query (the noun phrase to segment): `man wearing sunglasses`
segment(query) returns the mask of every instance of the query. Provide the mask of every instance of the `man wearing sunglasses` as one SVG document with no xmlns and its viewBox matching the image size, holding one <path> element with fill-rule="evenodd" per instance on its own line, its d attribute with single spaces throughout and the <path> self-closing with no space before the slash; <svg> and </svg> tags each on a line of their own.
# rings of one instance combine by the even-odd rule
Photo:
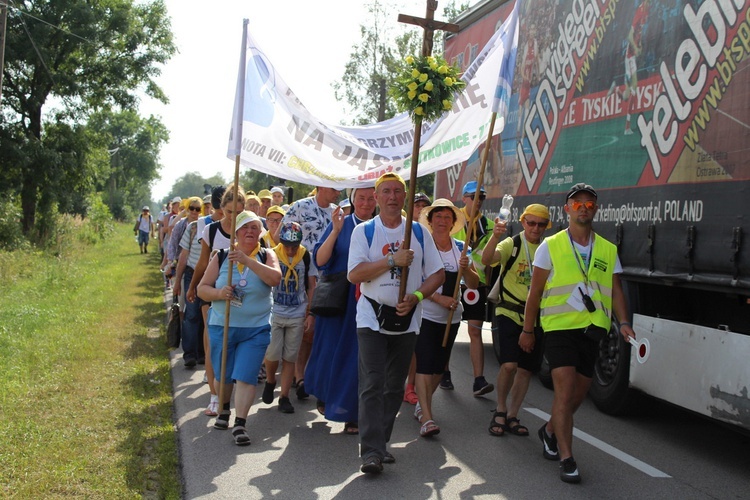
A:
<svg viewBox="0 0 750 500">
<path fill-rule="evenodd" d="M 527 392 L 532 373 L 539 369 L 542 360 L 541 345 L 542 330 L 537 321 L 534 322 L 535 345 L 529 353 L 522 351 L 519 344 L 524 322 L 524 308 L 530 285 L 533 260 L 545 230 L 551 227 L 549 208 L 540 204 L 530 204 L 519 218 L 524 231 L 500 241 L 506 230 L 507 223 L 496 219 L 492 234 L 482 255 L 482 265 L 495 267 L 502 266 L 502 271 L 496 285 L 499 289 L 493 325 L 493 341 L 500 368 L 497 377 L 497 405 L 489 426 L 489 434 L 502 437 L 506 432 L 520 436 L 529 436 L 528 428 L 519 422 L 518 416 L 521 405 Z M 507 400 L 510 394 L 510 405 Z"/>
<path fill-rule="evenodd" d="M 545 333 L 545 353 L 550 366 L 554 389 L 551 419 L 539 429 L 538 434 L 543 444 L 543 457 L 552 460 L 559 460 L 560 477 L 564 482 L 577 483 L 581 480 L 572 452 L 573 415 L 586 396 L 591 383 L 600 342 L 610 331 L 612 313 L 618 321 L 620 333 L 627 342 L 629 337 L 635 338 L 619 276 L 622 270 L 615 245 L 593 231 L 592 224 L 598 208 L 596 191 L 589 184 L 579 183 L 571 187 L 566 197 L 565 211 L 569 216 L 569 228 L 545 239 L 538 248 L 534 259 L 530 291 L 526 303 L 522 335 L 519 344 L 524 352 L 532 352 L 536 341 L 534 330 L 537 314 L 541 315 L 541 326 Z"/>
<path fill-rule="evenodd" d="M 469 181 L 464 186 L 462 192 L 464 206 L 461 210 L 467 222 L 466 227 L 453 236 L 460 241 L 465 241 L 470 219 L 473 212 L 472 208 L 476 209 L 474 229 L 469 243 L 474 261 L 474 265 L 480 279 L 478 289 L 478 301 L 471 303 L 465 302 L 463 295 L 466 286 L 462 286 L 462 294 L 461 298 L 463 305 L 462 319 L 468 321 L 468 331 L 470 339 L 470 356 L 473 369 L 474 381 L 472 390 L 475 397 L 479 397 L 494 390 L 494 385 L 487 382 L 483 374 L 484 366 L 484 350 L 482 336 L 483 323 L 487 318 L 487 285 L 491 277 L 485 275 L 485 270 L 480 261 L 481 253 L 493 231 L 494 223 L 481 213 L 482 204 L 486 197 L 484 186 L 477 186 L 477 181 Z M 442 389 L 454 389 L 449 368 L 447 364 L 440 385 Z M 479 188 L 479 199 L 474 207 L 474 198 Z"/>
</svg>

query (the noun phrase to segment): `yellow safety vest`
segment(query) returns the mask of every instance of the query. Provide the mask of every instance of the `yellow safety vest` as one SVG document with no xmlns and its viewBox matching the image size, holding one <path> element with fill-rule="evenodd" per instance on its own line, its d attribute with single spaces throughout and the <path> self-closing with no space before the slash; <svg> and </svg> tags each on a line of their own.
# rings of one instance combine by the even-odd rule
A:
<svg viewBox="0 0 750 500">
<path fill-rule="evenodd" d="M 568 303 L 571 294 L 580 294 L 579 287 L 585 292 L 584 284 L 586 280 L 579 264 L 583 264 L 573 247 L 567 231 L 561 231 L 546 239 L 551 259 L 553 272 L 545 287 L 541 301 L 541 326 L 545 332 L 583 328 L 593 324 L 609 331 L 611 324 L 613 274 L 617 259 L 617 250 L 615 245 L 597 234 L 594 238 L 592 252 L 586 273 L 589 284 L 594 291 L 591 297 L 596 307 L 596 312 L 589 312 L 585 307 L 580 311 Z"/>
</svg>

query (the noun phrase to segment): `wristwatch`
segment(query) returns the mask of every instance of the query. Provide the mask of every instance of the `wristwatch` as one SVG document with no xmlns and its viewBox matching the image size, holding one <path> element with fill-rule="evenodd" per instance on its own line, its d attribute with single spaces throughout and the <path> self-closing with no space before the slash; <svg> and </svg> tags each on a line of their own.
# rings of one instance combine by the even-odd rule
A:
<svg viewBox="0 0 750 500">
<path fill-rule="evenodd" d="M 392 254 L 388 254 L 387 259 L 388 266 L 391 268 L 395 268 L 396 267 L 395 260 Z"/>
</svg>

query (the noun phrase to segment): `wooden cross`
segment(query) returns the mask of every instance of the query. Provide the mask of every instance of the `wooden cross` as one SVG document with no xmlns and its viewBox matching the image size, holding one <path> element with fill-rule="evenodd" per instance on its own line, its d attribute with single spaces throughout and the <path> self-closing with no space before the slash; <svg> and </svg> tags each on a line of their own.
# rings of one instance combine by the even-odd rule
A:
<svg viewBox="0 0 750 500">
<path fill-rule="evenodd" d="M 424 31 L 422 49 L 422 56 L 426 57 L 432 54 L 434 31 L 441 30 L 455 33 L 460 30 L 457 24 L 434 21 L 434 14 L 438 5 L 438 0 L 427 0 L 426 15 L 422 18 L 403 14 L 399 14 L 398 21 L 422 27 Z M 415 128 L 409 184 L 410 193 L 407 204 L 407 214 L 404 235 L 403 248 L 409 249 L 411 240 L 414 199 L 413 193 L 416 188 L 416 183 L 422 123 L 422 118 L 418 115 L 415 121 Z M 401 267 L 401 279 L 398 298 L 400 303 L 405 296 L 409 267 Z"/>
</svg>

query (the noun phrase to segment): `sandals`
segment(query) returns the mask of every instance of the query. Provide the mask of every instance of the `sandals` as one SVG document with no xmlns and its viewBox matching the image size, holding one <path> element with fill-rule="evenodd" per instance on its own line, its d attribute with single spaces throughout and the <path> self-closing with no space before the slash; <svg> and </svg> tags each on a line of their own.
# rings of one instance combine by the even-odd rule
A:
<svg viewBox="0 0 750 500">
<path fill-rule="evenodd" d="M 316 402 L 316 408 L 319 414 L 325 416 L 325 404 L 326 403 L 319 399 Z"/>
<path fill-rule="evenodd" d="M 231 413 L 229 412 L 221 412 L 217 417 L 214 422 L 214 428 L 221 430 L 226 430 L 229 426 L 229 420 Z"/>
<path fill-rule="evenodd" d="M 507 424 L 508 421 L 507 416 L 507 412 L 501 412 L 493 410 L 493 416 L 488 430 L 491 435 L 495 436 L 500 437 L 504 436 L 506 431 L 508 432 L 512 432 L 511 428 Z M 506 419 L 506 423 L 500 423 L 496 421 L 497 418 L 501 418 Z"/>
<path fill-rule="evenodd" d="M 358 426 L 358 422 L 346 422 L 344 425 L 344 433 L 348 435 L 355 435 L 359 434 Z"/>
<path fill-rule="evenodd" d="M 529 432 L 528 428 L 522 425 L 517 417 L 509 417 L 506 421 L 507 426 L 506 430 L 515 435 L 520 436 L 529 436 Z M 512 425 L 514 423 L 517 425 Z"/>
<path fill-rule="evenodd" d="M 436 435 L 440 433 L 440 429 L 438 425 L 432 420 L 428 420 L 421 426 L 420 431 L 420 436 L 424 437 L 428 437 Z"/>
<path fill-rule="evenodd" d="M 415 419 L 421 424 L 423 413 L 420 402 L 417 402 L 415 407 L 414 414 L 413 414 Z"/>
<path fill-rule="evenodd" d="M 234 426 L 232 430 L 232 435 L 234 439 L 236 445 L 241 446 L 245 446 L 250 445 L 250 438 L 244 426 Z"/>
<path fill-rule="evenodd" d="M 209 403 L 207 407 L 204 411 L 204 415 L 209 416 L 218 416 L 218 396 L 214 396 L 212 395 Z"/>
</svg>

